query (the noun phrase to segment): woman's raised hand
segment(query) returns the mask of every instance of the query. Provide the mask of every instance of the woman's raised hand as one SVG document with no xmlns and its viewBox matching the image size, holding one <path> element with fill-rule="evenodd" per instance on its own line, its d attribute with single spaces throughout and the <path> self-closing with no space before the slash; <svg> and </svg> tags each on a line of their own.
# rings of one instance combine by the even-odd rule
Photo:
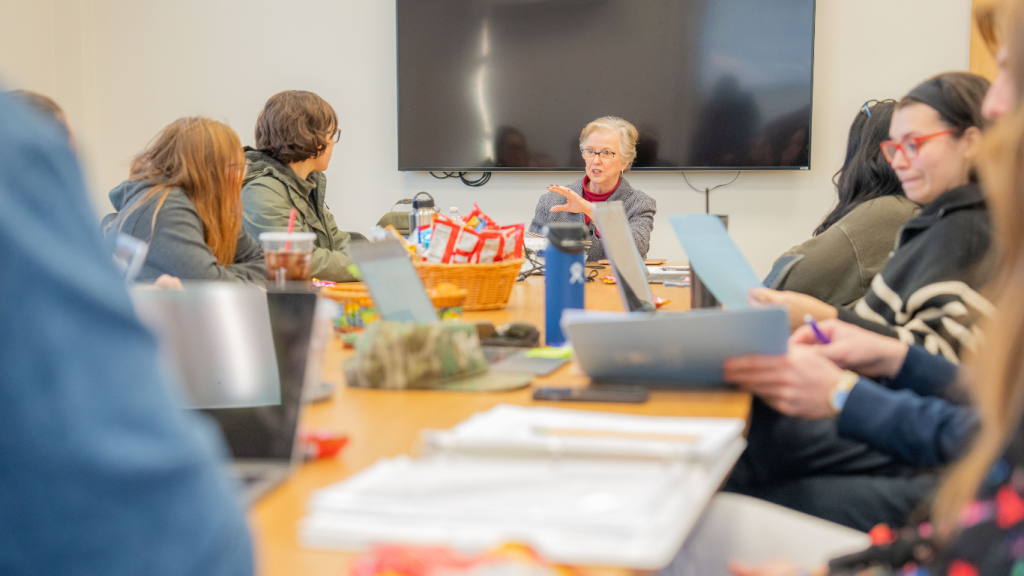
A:
<svg viewBox="0 0 1024 576">
<path fill-rule="evenodd" d="M 563 205 L 554 206 L 550 208 L 550 212 L 563 212 L 582 213 L 592 218 L 592 204 L 567 187 L 555 185 L 550 185 L 548 190 L 561 195 L 567 199 L 567 203 Z"/>
</svg>

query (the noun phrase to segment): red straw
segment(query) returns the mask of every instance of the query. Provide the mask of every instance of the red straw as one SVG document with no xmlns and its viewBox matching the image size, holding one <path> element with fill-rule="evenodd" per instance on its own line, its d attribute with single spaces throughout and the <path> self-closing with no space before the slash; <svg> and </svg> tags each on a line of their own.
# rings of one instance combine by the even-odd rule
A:
<svg viewBox="0 0 1024 576">
<path fill-rule="evenodd" d="M 288 229 L 288 235 L 292 234 L 296 218 L 297 212 L 295 208 L 293 208 L 290 213 Z M 290 239 L 286 241 L 285 252 L 290 251 Z"/>
</svg>

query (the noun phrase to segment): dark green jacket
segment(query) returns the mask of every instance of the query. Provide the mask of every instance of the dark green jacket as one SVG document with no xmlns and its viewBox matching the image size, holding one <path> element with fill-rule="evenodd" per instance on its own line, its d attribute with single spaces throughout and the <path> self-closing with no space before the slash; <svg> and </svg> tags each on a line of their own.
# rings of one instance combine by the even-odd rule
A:
<svg viewBox="0 0 1024 576">
<path fill-rule="evenodd" d="M 301 180 L 290 167 L 257 150 L 246 147 L 246 159 L 249 165 L 242 189 L 243 211 L 243 226 L 256 239 L 261 232 L 287 230 L 290 213 L 293 208 L 297 210 L 294 232 L 312 232 L 316 234 L 312 259 L 312 276 L 318 279 L 339 282 L 355 281 L 348 268 L 353 262 L 348 249 L 350 234 L 339 230 L 333 216 L 325 206 L 326 178 L 323 173 L 311 172 L 306 180 Z"/>
<path fill-rule="evenodd" d="M 867 293 L 874 277 L 888 262 L 900 228 L 920 211 L 918 206 L 903 196 L 885 196 L 863 202 L 825 231 L 787 252 L 783 256 L 802 254 L 804 258 L 795 264 L 778 288 L 807 294 L 838 308 L 851 305 Z"/>
</svg>

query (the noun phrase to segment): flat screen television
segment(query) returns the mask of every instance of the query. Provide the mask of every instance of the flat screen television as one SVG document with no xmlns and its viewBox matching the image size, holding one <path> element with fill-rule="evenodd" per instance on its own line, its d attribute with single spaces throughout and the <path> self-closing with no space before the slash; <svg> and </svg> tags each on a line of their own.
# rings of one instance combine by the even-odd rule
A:
<svg viewBox="0 0 1024 576">
<path fill-rule="evenodd" d="M 399 169 L 407 171 L 535 171 L 581 170 L 584 165 L 577 140 L 587 122 L 609 114 L 631 121 L 640 131 L 634 170 L 809 169 L 815 0 L 397 0 L 397 37 Z"/>
</svg>

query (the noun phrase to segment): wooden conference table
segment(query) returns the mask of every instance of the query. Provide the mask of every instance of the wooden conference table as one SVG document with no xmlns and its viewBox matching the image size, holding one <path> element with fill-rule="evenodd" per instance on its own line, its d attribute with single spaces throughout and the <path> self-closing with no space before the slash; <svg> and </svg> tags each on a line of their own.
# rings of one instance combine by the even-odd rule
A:
<svg viewBox="0 0 1024 576">
<path fill-rule="evenodd" d="M 353 389 L 345 387 L 341 363 L 346 354 L 338 339 L 329 344 L 324 360 L 324 378 L 338 387 L 332 400 L 305 408 L 302 418 L 303 427 L 344 433 L 350 442 L 339 457 L 303 464 L 289 481 L 272 492 L 253 507 L 250 518 L 257 553 L 258 573 L 265 576 L 303 575 L 308 576 L 347 575 L 353 555 L 340 552 L 303 549 L 298 542 L 299 525 L 312 491 L 339 482 L 368 467 L 381 458 L 413 453 L 421 429 L 448 429 L 475 413 L 502 403 L 525 405 L 553 403 L 533 402 L 530 388 L 511 392 L 483 393 L 432 391 L 396 391 Z M 718 417 L 747 418 L 750 405 L 750 395 L 738 392 L 684 392 L 654 391 L 645 404 L 574 403 L 557 405 L 583 409 L 665 416 Z M 516 321 L 531 322 L 544 331 L 544 278 L 534 276 L 515 286 L 508 306 L 502 310 L 465 313 L 465 320 L 486 320 L 498 325 Z M 588 310 L 622 310 L 616 287 L 598 281 L 587 284 L 585 300 Z M 536 379 L 533 386 L 585 386 L 589 380 L 570 363 L 549 376 Z M 654 283 L 653 294 L 671 300 L 663 309 L 679 311 L 689 309 L 689 289 L 667 288 Z"/>
</svg>

